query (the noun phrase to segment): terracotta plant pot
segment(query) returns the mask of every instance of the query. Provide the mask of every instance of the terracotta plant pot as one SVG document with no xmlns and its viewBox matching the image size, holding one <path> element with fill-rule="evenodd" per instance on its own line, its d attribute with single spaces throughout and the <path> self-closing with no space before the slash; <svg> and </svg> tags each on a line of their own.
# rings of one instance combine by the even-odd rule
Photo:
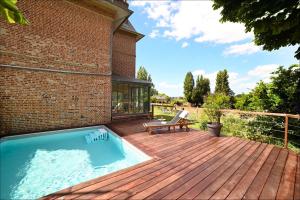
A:
<svg viewBox="0 0 300 200">
<path fill-rule="evenodd" d="M 208 129 L 208 133 L 214 136 L 218 137 L 220 136 L 220 132 L 223 125 L 221 123 L 215 122 L 211 122 L 207 124 Z"/>
</svg>

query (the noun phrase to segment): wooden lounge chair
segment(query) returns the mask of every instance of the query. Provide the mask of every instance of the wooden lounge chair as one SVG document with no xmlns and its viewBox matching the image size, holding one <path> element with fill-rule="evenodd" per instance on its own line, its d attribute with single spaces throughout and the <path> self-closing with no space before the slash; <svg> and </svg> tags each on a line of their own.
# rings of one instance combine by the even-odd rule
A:
<svg viewBox="0 0 300 200">
<path fill-rule="evenodd" d="M 157 128 L 162 128 L 167 127 L 169 131 L 172 127 L 174 132 L 175 131 L 175 127 L 178 126 L 182 129 L 184 127 L 186 127 L 186 131 L 189 131 L 189 129 L 188 125 L 193 124 L 193 123 L 187 120 L 188 112 L 183 110 L 179 110 L 181 111 L 178 111 L 175 117 L 170 121 L 165 122 L 165 121 L 156 122 L 152 122 L 144 123 L 143 125 L 149 133 L 150 134 L 152 133 L 152 129 Z"/>
</svg>

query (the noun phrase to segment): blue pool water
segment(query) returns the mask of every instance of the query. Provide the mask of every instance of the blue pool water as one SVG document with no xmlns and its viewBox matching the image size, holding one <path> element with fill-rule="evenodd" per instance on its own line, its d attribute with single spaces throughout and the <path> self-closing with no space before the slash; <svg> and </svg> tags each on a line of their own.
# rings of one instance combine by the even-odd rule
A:
<svg viewBox="0 0 300 200">
<path fill-rule="evenodd" d="M 85 181 L 131 166 L 150 159 L 150 157 L 145 154 L 104 126 L 97 127 L 48 132 L 40 134 L 32 134 L 24 136 L 8 137 L 0 140 L 0 199 L 35 199 Z M 103 137 L 96 141 L 90 143 L 86 140 L 86 136 L 99 132 L 99 130 L 103 131 L 104 129 L 108 131 L 108 137 Z"/>
</svg>

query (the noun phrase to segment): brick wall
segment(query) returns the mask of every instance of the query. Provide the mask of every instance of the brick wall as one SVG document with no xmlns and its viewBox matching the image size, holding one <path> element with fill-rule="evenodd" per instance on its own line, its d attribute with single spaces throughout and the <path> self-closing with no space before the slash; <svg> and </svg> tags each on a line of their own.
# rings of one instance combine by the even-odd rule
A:
<svg viewBox="0 0 300 200">
<path fill-rule="evenodd" d="M 113 73 L 122 76 L 133 78 L 135 77 L 135 70 L 136 48 L 136 37 L 124 31 L 119 30 L 114 34 L 113 39 L 113 46 L 112 65 L 112 69 Z"/>
<path fill-rule="evenodd" d="M 20 66 L 25 69 L 11 68 L 0 66 L 0 135 L 32 132 L 68 128 L 108 123 L 111 119 L 111 69 L 112 19 L 108 17 L 66 1 L 40 0 L 27 0 L 25 1 L 18 1 L 18 5 L 30 22 L 28 26 L 13 25 L 7 24 L 1 17 L 0 22 L 0 64 Z M 27 67 L 40 69 L 55 70 L 55 72 L 26 69 Z"/>
</svg>

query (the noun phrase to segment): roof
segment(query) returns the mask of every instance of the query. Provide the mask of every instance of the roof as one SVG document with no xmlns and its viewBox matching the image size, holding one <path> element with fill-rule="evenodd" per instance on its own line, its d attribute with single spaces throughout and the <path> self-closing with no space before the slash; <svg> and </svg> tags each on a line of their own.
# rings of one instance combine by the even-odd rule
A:
<svg viewBox="0 0 300 200">
<path fill-rule="evenodd" d="M 132 83 L 147 84 L 152 84 L 152 82 L 144 80 L 143 80 L 132 78 L 125 77 L 113 74 L 112 76 L 112 80 L 114 81 L 123 82 Z"/>
<path fill-rule="evenodd" d="M 127 20 L 121 25 L 120 29 L 133 34 L 136 35 L 137 39 L 137 41 L 144 37 L 144 35 L 136 31 L 135 29 L 129 20 Z"/>
<path fill-rule="evenodd" d="M 130 31 L 135 32 L 137 31 L 135 29 L 129 20 L 126 20 L 122 25 L 121 27 Z"/>
</svg>

